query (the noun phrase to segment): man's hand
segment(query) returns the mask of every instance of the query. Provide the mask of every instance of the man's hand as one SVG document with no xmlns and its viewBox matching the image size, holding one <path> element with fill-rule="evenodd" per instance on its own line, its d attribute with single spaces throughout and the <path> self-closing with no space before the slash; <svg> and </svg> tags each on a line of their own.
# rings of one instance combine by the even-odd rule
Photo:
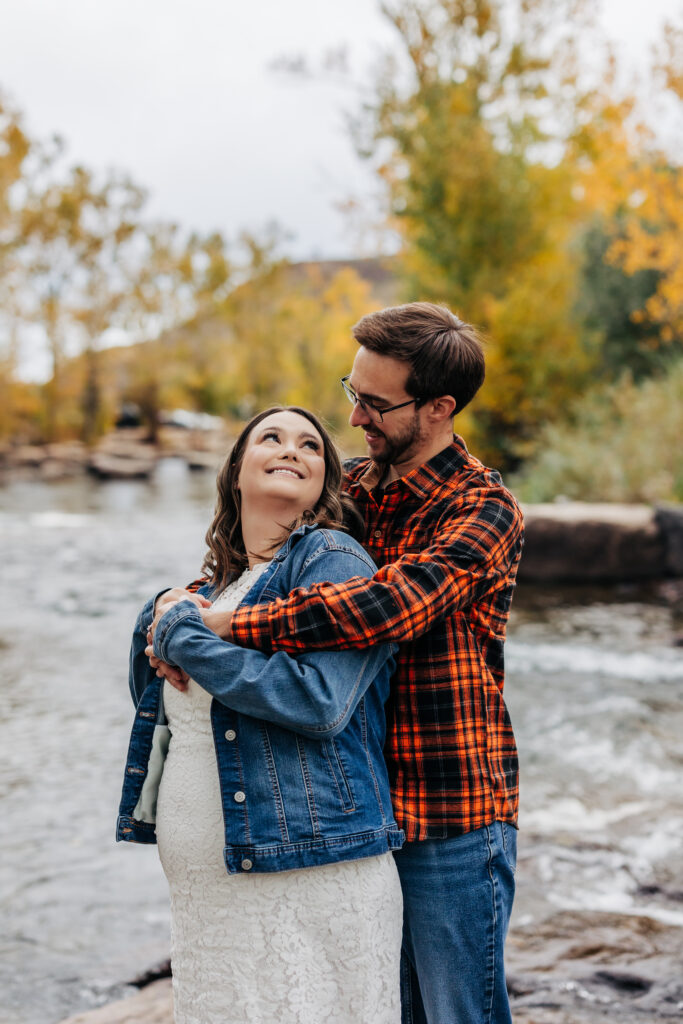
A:
<svg viewBox="0 0 683 1024">
<path fill-rule="evenodd" d="M 213 610 L 212 611 L 211 607 L 202 609 L 201 614 L 204 624 L 221 638 L 227 640 L 231 640 L 231 633 L 230 629 L 232 617 L 232 612 L 227 611 Z"/>
</svg>

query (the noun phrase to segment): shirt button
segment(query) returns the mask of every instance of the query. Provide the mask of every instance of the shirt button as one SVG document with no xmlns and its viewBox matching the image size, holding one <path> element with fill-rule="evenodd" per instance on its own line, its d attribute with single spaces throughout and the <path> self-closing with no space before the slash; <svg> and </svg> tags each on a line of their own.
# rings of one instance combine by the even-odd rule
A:
<svg viewBox="0 0 683 1024">
<path fill-rule="evenodd" d="M 241 865 L 244 871 L 249 871 L 253 867 L 253 863 L 249 858 L 242 860 Z"/>
<path fill-rule="evenodd" d="M 235 730 L 231 729 L 228 729 L 225 733 L 225 738 L 229 741 L 234 741 L 236 738 L 236 734 Z"/>
<path fill-rule="evenodd" d="M 234 795 L 234 802 L 241 803 L 245 801 L 246 797 L 245 793 L 242 791 L 237 791 Z"/>
<path fill-rule="evenodd" d="M 380 539 L 382 536 L 382 532 L 381 530 L 378 530 L 374 531 L 374 537 L 378 539 Z"/>
</svg>

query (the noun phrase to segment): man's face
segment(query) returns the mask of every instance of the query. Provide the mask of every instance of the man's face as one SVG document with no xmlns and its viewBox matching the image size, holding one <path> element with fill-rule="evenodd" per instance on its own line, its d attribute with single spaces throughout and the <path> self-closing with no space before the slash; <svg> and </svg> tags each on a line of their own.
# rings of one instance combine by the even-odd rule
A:
<svg viewBox="0 0 683 1024">
<path fill-rule="evenodd" d="M 369 455 L 375 462 L 396 465 L 414 458 L 426 441 L 421 423 L 420 410 L 411 404 L 387 413 L 381 421 L 370 407 L 364 409 L 356 403 L 349 419 L 351 425 L 363 428 Z M 406 362 L 372 352 L 361 346 L 358 350 L 348 382 L 360 399 L 380 409 L 409 401 L 412 396 L 407 393 L 405 385 L 410 373 L 410 367 Z"/>
</svg>

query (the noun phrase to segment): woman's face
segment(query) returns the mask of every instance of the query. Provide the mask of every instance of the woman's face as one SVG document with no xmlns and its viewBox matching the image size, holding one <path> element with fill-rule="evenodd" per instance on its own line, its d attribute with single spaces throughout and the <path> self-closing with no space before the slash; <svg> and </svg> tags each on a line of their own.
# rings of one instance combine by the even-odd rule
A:
<svg viewBox="0 0 683 1024">
<path fill-rule="evenodd" d="M 248 437 L 238 477 L 238 485 L 241 495 L 242 514 L 250 507 L 274 503 L 291 509 L 292 518 L 302 514 L 305 510 L 314 508 L 322 493 L 326 469 L 323 440 L 312 423 L 297 413 L 284 411 L 271 414 L 255 426 Z"/>
</svg>

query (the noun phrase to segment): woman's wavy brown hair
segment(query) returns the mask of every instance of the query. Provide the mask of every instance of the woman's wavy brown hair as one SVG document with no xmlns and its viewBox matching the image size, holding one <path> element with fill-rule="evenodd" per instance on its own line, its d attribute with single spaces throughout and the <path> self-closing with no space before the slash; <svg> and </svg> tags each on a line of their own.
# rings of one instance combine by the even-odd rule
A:
<svg viewBox="0 0 683 1024">
<path fill-rule="evenodd" d="M 207 551 L 201 571 L 216 588 L 223 589 L 227 583 L 239 576 L 249 564 L 241 529 L 240 493 L 237 485 L 248 438 L 255 427 L 268 416 L 280 412 L 296 413 L 309 421 L 319 433 L 323 441 L 325 472 L 322 492 L 314 508 L 306 511 L 287 527 L 290 533 L 304 522 L 334 529 L 358 529 L 351 501 L 340 494 L 343 472 L 339 456 L 331 438 L 316 416 L 308 410 L 295 406 L 273 406 L 254 416 L 242 430 L 217 477 L 217 499 L 214 517 L 206 535 Z M 282 541 L 275 541 L 271 550 L 263 555 L 272 554 Z"/>
</svg>

